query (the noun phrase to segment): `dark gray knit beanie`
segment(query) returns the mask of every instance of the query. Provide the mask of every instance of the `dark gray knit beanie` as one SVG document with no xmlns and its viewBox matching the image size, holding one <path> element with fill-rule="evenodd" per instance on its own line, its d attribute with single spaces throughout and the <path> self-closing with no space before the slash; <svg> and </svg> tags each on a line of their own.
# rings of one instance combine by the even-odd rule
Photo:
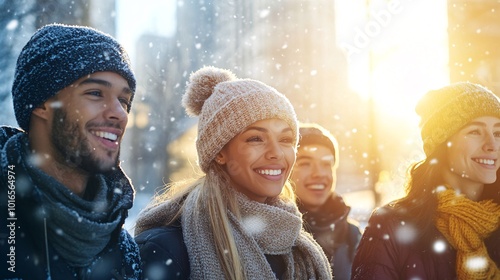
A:
<svg viewBox="0 0 500 280">
<path fill-rule="evenodd" d="M 55 94 L 83 76 L 97 72 L 106 71 L 114 72 L 126 79 L 132 92 L 135 94 L 136 82 L 128 55 L 122 46 L 111 36 L 95 29 L 89 27 L 58 24 L 49 24 L 37 30 L 22 50 L 18 58 L 12 91 L 15 115 L 18 123 L 21 128 L 28 132 L 32 110 L 37 107 Z"/>
</svg>

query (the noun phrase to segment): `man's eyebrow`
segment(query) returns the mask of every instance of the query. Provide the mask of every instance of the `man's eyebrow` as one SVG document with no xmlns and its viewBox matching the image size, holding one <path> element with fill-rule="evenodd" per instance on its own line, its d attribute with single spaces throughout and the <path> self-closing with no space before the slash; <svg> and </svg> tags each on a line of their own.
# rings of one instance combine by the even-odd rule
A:
<svg viewBox="0 0 500 280">
<path fill-rule="evenodd" d="M 307 155 L 298 155 L 297 158 L 297 160 L 302 159 L 312 159 L 312 157 Z"/>
<path fill-rule="evenodd" d="M 79 85 L 92 84 L 97 84 L 110 88 L 112 87 L 112 83 L 111 83 L 108 81 L 102 79 L 94 78 L 88 78 L 79 83 L 81 84 Z M 132 92 L 129 87 L 124 87 L 121 91 L 127 94 L 132 94 Z"/>
<path fill-rule="evenodd" d="M 112 84 L 109 82 L 105 80 L 94 78 L 88 78 L 79 83 L 81 84 L 79 85 L 89 84 L 93 84 L 93 83 L 101 85 L 108 87 L 112 87 Z"/>
</svg>

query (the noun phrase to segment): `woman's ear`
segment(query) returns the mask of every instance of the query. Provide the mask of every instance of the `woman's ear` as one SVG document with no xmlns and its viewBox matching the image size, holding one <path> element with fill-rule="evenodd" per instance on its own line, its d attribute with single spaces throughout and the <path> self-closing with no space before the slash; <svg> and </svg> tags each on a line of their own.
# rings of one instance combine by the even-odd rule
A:
<svg viewBox="0 0 500 280">
<path fill-rule="evenodd" d="M 218 164 L 223 165 L 226 163 L 225 157 L 220 151 L 216 156 L 215 160 Z"/>
</svg>

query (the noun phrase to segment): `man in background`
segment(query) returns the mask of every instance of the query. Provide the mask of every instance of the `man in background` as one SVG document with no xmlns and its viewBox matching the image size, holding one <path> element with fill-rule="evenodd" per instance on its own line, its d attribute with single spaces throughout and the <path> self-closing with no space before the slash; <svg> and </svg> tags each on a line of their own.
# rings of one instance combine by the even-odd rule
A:
<svg viewBox="0 0 500 280">
<path fill-rule="evenodd" d="M 310 232 L 323 249 L 330 261 L 335 279 L 350 279 L 351 266 L 355 251 L 361 237 L 361 233 L 357 224 L 349 220 L 348 216 L 351 208 L 345 204 L 341 196 L 335 192 L 337 177 L 336 173 L 339 163 L 339 148 L 336 139 L 325 129 L 317 124 L 307 124 L 301 123 L 299 130 L 300 138 L 296 161 L 291 175 L 291 179 L 294 186 L 299 208 L 303 215 L 305 229 Z"/>
</svg>

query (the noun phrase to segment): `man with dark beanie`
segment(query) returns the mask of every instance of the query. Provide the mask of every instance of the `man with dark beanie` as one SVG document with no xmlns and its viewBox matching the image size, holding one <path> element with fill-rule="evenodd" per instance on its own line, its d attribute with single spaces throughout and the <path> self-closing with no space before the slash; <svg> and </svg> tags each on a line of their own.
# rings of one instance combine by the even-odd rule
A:
<svg viewBox="0 0 500 280">
<path fill-rule="evenodd" d="M 339 150 L 338 143 L 331 133 L 321 126 L 314 123 L 301 123 L 299 127 L 300 138 L 297 153 L 297 159 L 292 172 L 291 178 L 295 191 L 299 208 L 303 215 L 305 229 L 310 232 L 322 248 L 330 261 L 334 275 L 334 279 L 350 279 L 350 273 L 354 253 L 361 236 L 359 228 L 355 222 L 347 219 L 351 208 L 345 204 L 341 196 L 335 192 L 337 178 L 336 174 L 339 163 Z"/>
<path fill-rule="evenodd" d="M 136 80 L 127 54 L 121 45 L 109 35 L 88 27 L 51 24 L 38 29 L 22 50 L 17 61 L 12 92 L 15 115 L 20 128 L 0 126 L 0 217 L 7 226 L 0 227 L 0 279 L 139 279 L 141 275 L 140 261 L 137 246 L 123 225 L 133 202 L 134 190 L 129 179 L 122 170 L 119 163 L 119 152 L 136 86 Z"/>
</svg>

